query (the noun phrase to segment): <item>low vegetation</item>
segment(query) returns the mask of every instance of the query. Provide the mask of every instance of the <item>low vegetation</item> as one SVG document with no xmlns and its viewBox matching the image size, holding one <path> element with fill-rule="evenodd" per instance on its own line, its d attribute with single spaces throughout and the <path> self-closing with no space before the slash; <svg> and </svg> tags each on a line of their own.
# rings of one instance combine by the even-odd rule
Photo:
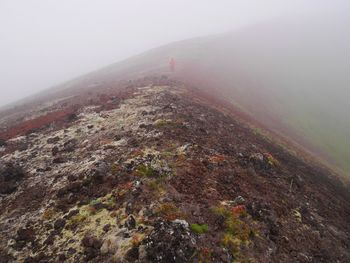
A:
<svg viewBox="0 0 350 263">
<path fill-rule="evenodd" d="M 149 165 L 139 165 L 136 171 L 137 175 L 143 177 L 153 177 L 157 176 L 158 172 Z"/>
<path fill-rule="evenodd" d="M 167 220 L 172 221 L 176 219 L 183 219 L 185 218 L 185 214 L 173 203 L 164 203 L 160 205 L 156 211 L 159 216 Z"/>
<path fill-rule="evenodd" d="M 241 246 L 245 246 L 249 245 L 251 237 L 254 237 L 254 232 L 248 224 L 241 219 L 246 217 L 246 212 L 241 209 L 236 209 L 231 210 L 223 206 L 222 206 L 212 208 L 213 213 L 224 218 L 224 223 L 225 231 L 221 241 L 223 246 L 229 250 L 232 255 L 236 258 L 240 258 L 240 252 Z"/>
<path fill-rule="evenodd" d="M 209 228 L 207 224 L 192 224 L 191 223 L 190 228 L 194 233 L 199 234 L 203 234 L 207 232 Z"/>
</svg>

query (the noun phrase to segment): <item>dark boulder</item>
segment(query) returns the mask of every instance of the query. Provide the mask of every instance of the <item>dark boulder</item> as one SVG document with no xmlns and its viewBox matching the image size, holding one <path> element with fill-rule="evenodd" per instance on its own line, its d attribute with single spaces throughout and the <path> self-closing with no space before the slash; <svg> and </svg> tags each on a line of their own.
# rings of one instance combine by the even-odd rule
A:
<svg viewBox="0 0 350 263">
<path fill-rule="evenodd" d="M 59 150 L 60 149 L 56 146 L 54 146 L 51 150 L 52 156 L 56 156 L 58 154 Z"/>
<path fill-rule="evenodd" d="M 72 139 L 68 140 L 68 141 L 64 143 L 63 148 L 64 151 L 69 152 L 73 152 L 76 148 L 78 143 L 77 139 Z"/>
<path fill-rule="evenodd" d="M 102 245 L 102 241 L 96 237 L 88 234 L 86 234 L 82 240 L 82 242 L 81 243 L 84 248 L 84 252 L 85 260 L 88 261 L 92 259 L 97 257 L 100 253 L 100 249 Z"/>
<path fill-rule="evenodd" d="M 16 240 L 18 241 L 33 242 L 35 239 L 35 233 L 33 229 L 31 228 L 19 228 L 17 231 L 17 235 Z"/>
<path fill-rule="evenodd" d="M 53 159 L 52 162 L 54 164 L 61 164 L 66 162 L 66 159 L 63 157 L 57 157 Z"/>
<path fill-rule="evenodd" d="M 18 165 L 14 163 L 8 162 L 4 162 L 0 161 L 0 194 L 9 194 L 15 191 L 16 190 L 19 183 L 23 178 L 25 174 L 22 168 Z"/>
<path fill-rule="evenodd" d="M 7 144 L 5 140 L 4 139 L 0 139 L 0 147 L 7 146 Z"/>
<path fill-rule="evenodd" d="M 129 215 L 125 223 L 125 227 L 129 229 L 130 230 L 135 229 L 136 227 L 136 221 L 133 215 Z"/>
<path fill-rule="evenodd" d="M 47 140 L 48 145 L 49 144 L 55 144 L 56 143 L 61 139 L 57 136 L 49 138 Z"/>
<path fill-rule="evenodd" d="M 72 113 L 68 115 L 67 115 L 65 119 L 69 122 L 71 122 L 77 119 L 78 118 L 77 114 L 73 113 Z"/>
<path fill-rule="evenodd" d="M 61 231 L 64 227 L 66 223 L 66 220 L 64 219 L 57 219 L 54 224 L 54 229 L 59 231 L 60 229 Z"/>
<path fill-rule="evenodd" d="M 142 243 L 145 247 L 147 260 L 150 262 L 161 263 L 172 263 L 189 262 L 195 251 L 195 239 L 192 234 L 187 225 L 183 224 L 180 222 L 172 222 L 166 221 L 159 219 L 155 224 L 154 228 L 152 232 Z"/>
</svg>

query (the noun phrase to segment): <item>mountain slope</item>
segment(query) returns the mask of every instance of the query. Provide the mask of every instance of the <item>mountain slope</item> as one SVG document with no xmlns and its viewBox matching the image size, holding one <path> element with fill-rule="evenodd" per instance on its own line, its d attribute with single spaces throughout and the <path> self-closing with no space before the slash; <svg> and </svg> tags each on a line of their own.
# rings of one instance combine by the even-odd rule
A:
<svg viewBox="0 0 350 263">
<path fill-rule="evenodd" d="M 236 108 L 217 103 L 197 89 L 192 89 L 183 83 L 165 78 L 148 77 L 100 90 L 103 94 L 89 92 L 35 110 L 50 113 L 50 118 L 33 118 L 25 125 L 13 127 L 7 135 L 6 145 L 1 155 L 1 174 L 0 257 L 2 262 L 80 262 L 84 260 L 92 262 L 343 262 L 349 261 L 350 231 L 348 219 L 350 215 L 349 190 L 329 170 L 301 159 L 259 134 L 244 121 L 245 115 Z"/>
<path fill-rule="evenodd" d="M 342 172 L 347 175 L 350 170 L 350 123 L 347 115 L 350 110 L 348 101 L 350 96 L 348 89 L 350 80 L 346 70 L 350 67 L 350 36 L 346 33 L 350 31 L 347 17 L 340 16 L 336 19 L 315 18 L 311 20 L 300 19 L 300 21 L 292 20 L 271 21 L 230 33 L 176 42 L 147 52 L 77 79 L 55 89 L 56 94 L 75 94 L 85 89 L 112 87 L 114 82 L 152 75 L 169 74 L 167 60 L 173 56 L 177 62 L 177 68 L 174 77 L 203 90 L 210 92 L 213 96 L 226 99 L 269 128 L 294 141 Z"/>
</svg>

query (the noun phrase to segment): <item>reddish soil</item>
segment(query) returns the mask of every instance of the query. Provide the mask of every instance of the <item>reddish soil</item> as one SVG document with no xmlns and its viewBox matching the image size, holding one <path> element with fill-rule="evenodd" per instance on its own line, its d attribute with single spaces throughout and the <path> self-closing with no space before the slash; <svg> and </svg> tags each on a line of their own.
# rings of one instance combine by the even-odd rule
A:
<svg viewBox="0 0 350 263">
<path fill-rule="evenodd" d="M 3 139 L 7 140 L 15 137 L 27 134 L 27 133 L 36 131 L 45 127 L 51 123 L 56 122 L 62 121 L 64 119 L 74 114 L 74 110 L 68 109 L 64 109 L 64 110 L 53 112 L 51 112 L 43 116 L 40 116 L 36 118 L 26 121 L 20 124 L 10 128 L 9 129 L 5 131 L 0 133 L 0 138 Z"/>
</svg>

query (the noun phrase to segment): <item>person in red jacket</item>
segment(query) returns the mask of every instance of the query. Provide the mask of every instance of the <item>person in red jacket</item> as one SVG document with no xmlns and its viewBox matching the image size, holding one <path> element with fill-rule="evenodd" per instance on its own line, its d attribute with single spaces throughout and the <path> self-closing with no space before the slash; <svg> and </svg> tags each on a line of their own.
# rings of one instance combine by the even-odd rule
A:
<svg viewBox="0 0 350 263">
<path fill-rule="evenodd" d="M 170 71 L 173 72 L 175 71 L 176 62 L 174 58 L 172 57 L 169 61 L 169 63 Z"/>
</svg>

